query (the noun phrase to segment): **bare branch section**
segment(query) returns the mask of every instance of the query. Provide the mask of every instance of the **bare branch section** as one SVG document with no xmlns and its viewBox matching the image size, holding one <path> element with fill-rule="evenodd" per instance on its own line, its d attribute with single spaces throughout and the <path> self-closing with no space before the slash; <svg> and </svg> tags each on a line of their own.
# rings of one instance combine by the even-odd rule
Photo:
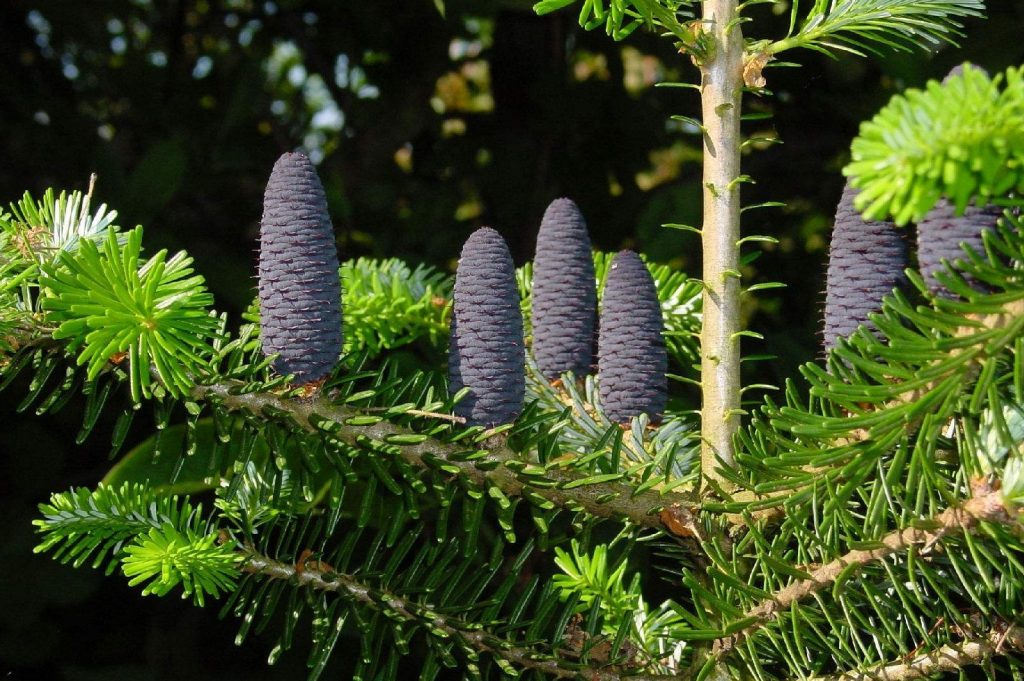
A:
<svg viewBox="0 0 1024 681">
<path fill-rule="evenodd" d="M 957 644 L 948 644 L 930 652 L 919 655 L 906 662 L 895 663 L 862 671 L 851 671 L 836 675 L 821 677 L 813 677 L 808 681 L 907 681 L 932 678 L 939 673 L 958 671 L 965 667 L 983 664 L 994 657 L 1024 652 L 1024 627 L 1003 622 L 982 636 L 965 640 Z"/>
<path fill-rule="evenodd" d="M 713 40 L 712 54 L 701 66 L 701 89 L 703 133 L 703 217 L 702 238 L 704 287 L 701 337 L 702 435 L 701 469 L 703 477 L 727 488 L 729 482 L 716 470 L 721 466 L 734 467 L 734 437 L 740 425 L 740 274 L 739 267 L 741 156 L 740 127 L 744 64 L 744 41 L 738 18 L 737 0 L 703 0 L 703 28 Z"/>
<path fill-rule="evenodd" d="M 553 468 L 543 470 L 537 485 L 521 479 L 514 469 L 525 463 L 523 456 L 508 448 L 499 437 L 475 446 L 488 451 L 484 457 L 468 461 L 458 456 L 468 447 L 450 444 L 428 437 L 422 443 L 397 445 L 397 452 L 406 462 L 419 468 L 432 468 L 431 462 L 441 459 L 447 469 L 456 468 L 459 475 L 477 487 L 497 486 L 507 496 L 534 495 L 563 508 L 585 511 L 593 516 L 625 520 L 642 527 L 665 529 L 672 532 L 672 513 L 662 513 L 663 509 L 693 506 L 693 499 L 687 494 L 676 492 L 662 493 L 654 489 L 637 494 L 631 485 L 616 481 L 580 484 L 587 477 L 571 469 Z M 354 447 L 365 446 L 366 439 L 382 443 L 415 434 L 400 426 L 384 420 L 372 425 L 346 426 L 350 419 L 366 414 L 357 410 L 336 405 L 321 396 L 311 401 L 280 397 L 271 393 L 234 394 L 240 384 L 222 383 L 195 387 L 192 394 L 194 399 L 214 398 L 230 410 L 245 410 L 262 416 L 269 411 L 284 412 L 307 431 L 319 433 Z M 312 424 L 316 418 L 338 424 L 338 429 L 328 435 Z"/>
<path fill-rule="evenodd" d="M 837 578 L 850 566 L 864 566 L 914 546 L 931 545 L 945 537 L 973 531 L 981 521 L 1010 524 L 1015 520 L 1005 506 L 1001 492 L 980 484 L 974 491 L 974 495 L 960 506 L 949 508 L 931 519 L 927 525 L 929 529 L 910 527 L 891 533 L 883 538 L 879 548 L 868 550 L 854 550 L 814 570 L 808 578 L 794 582 L 747 612 L 740 619 L 755 618 L 753 623 L 733 635 L 718 639 L 714 644 L 712 654 L 717 657 L 723 657 L 730 652 L 742 641 L 791 605 L 834 584 Z"/>
<path fill-rule="evenodd" d="M 534 670 L 554 679 L 583 679 L 587 681 L 619 681 L 627 678 L 631 681 L 670 681 L 677 677 L 658 675 L 642 675 L 622 673 L 577 664 L 538 653 L 534 646 L 519 646 L 514 642 L 483 630 L 477 625 L 436 611 L 428 605 L 417 603 L 391 593 L 374 589 L 354 576 L 332 572 L 327 565 L 318 561 L 305 562 L 299 565 L 276 561 L 247 547 L 241 552 L 244 557 L 242 571 L 272 579 L 291 581 L 302 587 L 344 594 L 347 598 L 379 610 L 398 615 L 405 620 L 419 623 L 441 636 L 456 639 L 474 650 L 506 661 L 523 670 Z"/>
</svg>

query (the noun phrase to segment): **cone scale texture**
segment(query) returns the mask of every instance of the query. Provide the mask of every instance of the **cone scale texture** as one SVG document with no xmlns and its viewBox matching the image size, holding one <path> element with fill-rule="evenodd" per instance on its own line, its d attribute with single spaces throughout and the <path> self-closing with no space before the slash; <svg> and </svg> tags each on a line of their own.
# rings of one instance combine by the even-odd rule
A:
<svg viewBox="0 0 1024 681">
<path fill-rule="evenodd" d="M 279 353 L 273 369 L 282 374 L 294 374 L 296 383 L 305 384 L 324 379 L 336 363 L 342 347 L 342 320 L 339 266 L 332 225 L 328 214 L 325 193 L 312 162 L 302 153 L 285 153 L 275 164 L 266 188 L 260 234 L 259 277 L 259 294 L 263 351 L 268 355 Z"/>
<path fill-rule="evenodd" d="M 929 289 L 939 295 L 950 295 L 935 277 L 936 272 L 945 272 L 944 259 L 951 264 L 958 260 L 966 260 L 967 256 L 963 249 L 962 244 L 981 254 L 985 252 L 981 233 L 987 228 L 994 228 L 1003 211 L 993 205 L 980 208 L 970 204 L 961 216 L 956 215 L 955 206 L 945 199 L 941 199 L 938 203 L 917 226 L 918 242 L 918 264 L 922 275 Z M 967 277 L 967 282 L 976 287 L 977 283 Z"/>
<path fill-rule="evenodd" d="M 599 382 L 601 406 L 607 417 L 613 422 L 624 423 L 641 414 L 647 414 L 653 423 L 660 422 L 667 401 L 667 356 L 663 336 L 663 320 L 654 282 L 646 266 L 637 254 L 631 251 L 623 251 L 615 256 L 605 284 L 600 320 L 599 345 Z"/>
<path fill-rule="evenodd" d="M 592 367 L 597 300 L 594 268 L 590 240 L 584 218 L 574 202 L 564 197 L 551 202 L 545 213 L 538 236 L 533 270 L 532 305 L 533 353 L 539 369 L 547 379 L 554 380 L 570 370 L 577 377 L 588 375 Z"/>
<path fill-rule="evenodd" d="M 494 229 L 483 227 L 474 232 L 464 244 L 456 274 L 449 354 L 449 388 L 452 394 L 467 386 L 471 392 L 455 406 L 455 414 L 466 419 L 468 425 L 480 425 L 490 427 L 513 422 L 522 410 L 525 396 L 525 351 L 523 321 L 513 262 L 505 241 Z"/>
<path fill-rule="evenodd" d="M 882 298 L 905 281 L 904 270 L 907 265 L 907 250 L 902 236 L 892 223 L 881 221 L 865 221 L 854 207 L 853 202 L 857 192 L 847 185 L 838 204 L 831 241 L 827 274 L 824 332 L 824 347 L 826 351 L 834 347 L 838 338 L 849 336 L 861 325 L 871 326 L 868 315 L 880 311 Z"/>
</svg>

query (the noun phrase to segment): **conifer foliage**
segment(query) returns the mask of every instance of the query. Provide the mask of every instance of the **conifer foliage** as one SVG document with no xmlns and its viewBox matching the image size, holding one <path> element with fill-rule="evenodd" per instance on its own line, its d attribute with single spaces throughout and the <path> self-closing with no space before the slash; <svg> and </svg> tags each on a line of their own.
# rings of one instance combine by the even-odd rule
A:
<svg viewBox="0 0 1024 681">
<path fill-rule="evenodd" d="M 253 323 L 234 328 L 208 308 L 209 296 L 186 254 L 140 259 L 142 231 L 80 230 L 81 242 L 50 261 L 25 247 L 54 226 L 60 199 L 27 197 L 0 218 L 0 387 L 25 386 L 21 410 L 55 411 L 78 392 L 85 396 L 81 442 L 109 410 L 120 411 L 111 437 L 115 453 L 128 435 L 133 414 L 152 410 L 154 436 L 121 459 L 97 488 L 56 493 L 40 509 L 38 549 L 72 565 L 117 570 L 147 595 L 184 594 L 201 606 L 223 598 L 221 613 L 239 618 L 239 643 L 250 634 L 276 635 L 271 660 L 307 635 L 309 679 L 322 677 L 336 649 L 355 665 L 350 678 L 389 681 L 408 678 L 518 679 L 827 681 L 982 678 L 994 681 L 1024 676 L 1024 218 L 1007 210 L 982 237 L 983 250 L 961 265 L 974 288 L 940 276 L 956 297 L 933 295 L 924 279 L 910 271 L 915 291 L 891 290 L 904 266 L 898 232 L 856 215 L 849 187 L 839 207 L 828 286 L 827 364 L 808 362 L 780 397 L 752 407 L 736 436 L 736 462 L 711 481 L 698 450 L 704 433 L 666 398 L 663 309 L 680 344 L 702 322 L 698 284 L 627 251 L 594 259 L 603 279 L 597 377 L 554 386 L 526 358 L 518 281 L 528 291 L 528 268 L 516 272 L 503 238 L 492 228 L 479 229 L 466 243 L 454 282 L 447 395 L 442 362 L 419 371 L 383 356 L 410 336 L 430 343 L 448 306 L 446 277 L 379 262 L 347 267 L 355 341 L 336 372 L 341 326 L 308 306 L 304 287 L 324 300 L 338 279 L 321 194 L 308 160 L 287 155 L 280 163 L 284 189 L 269 191 L 264 223 L 285 229 L 295 214 L 321 251 L 293 236 L 271 235 L 264 249 L 288 260 L 267 265 L 275 286 L 260 302 L 283 310 L 263 329 L 264 343 L 318 343 L 275 322 L 324 327 L 332 346 L 315 349 L 317 363 L 271 369 Z M 943 159 L 944 174 L 927 164 L 905 167 L 894 181 L 894 165 L 854 160 L 845 172 L 898 221 L 925 215 L 944 194 L 956 208 L 1010 199 L 1014 188 L 984 163 L 993 147 L 963 147 L 947 159 L 923 121 L 969 89 L 980 102 L 1005 96 L 985 78 L 969 69 L 945 85 L 930 84 L 924 108 L 888 107 L 862 131 L 878 154 Z M 880 35 L 932 37 L 975 6 L 958 0 L 815 2 L 803 29 L 776 43 L 758 45 L 767 55 L 801 43 L 832 51 Z M 584 15 L 600 10 L 609 22 L 646 18 L 686 40 L 675 2 L 586 1 Z M 297 263 L 323 268 L 297 286 L 284 285 Z M 949 178 L 990 173 L 954 197 Z M 282 371 L 306 381 L 326 376 L 322 391 L 287 384 Z M 991 120 L 978 138 L 999 140 L 1007 120 Z M 400 310 L 432 310 L 430 319 L 410 320 Z M 873 331 L 837 339 L 868 320 Z M 176 490 L 188 489 L 209 499 L 184 499 Z M 541 5 L 556 10 L 572 0 L 549 0 Z M 76 193 L 64 205 L 85 205 Z M 98 215 L 78 225 L 102 225 Z"/>
<path fill-rule="evenodd" d="M 558 379 L 563 373 L 572 372 L 575 377 L 583 377 L 591 371 L 597 303 L 594 267 L 589 236 L 584 218 L 576 204 L 571 199 L 561 198 L 552 202 L 545 212 L 538 235 L 533 270 L 532 297 L 532 350 L 539 369 L 549 380 Z"/>
<path fill-rule="evenodd" d="M 311 383 L 324 378 L 334 366 L 341 351 L 342 339 L 341 299 L 338 258 L 324 191 L 314 166 L 304 154 L 296 152 L 283 154 L 275 164 L 266 188 L 260 234 L 259 291 L 263 350 L 268 354 L 280 354 L 274 365 L 280 374 L 294 374 L 298 383 Z"/>
<path fill-rule="evenodd" d="M 456 275 L 449 352 L 449 389 L 453 394 L 468 387 L 467 395 L 456 404 L 455 412 L 470 424 L 490 427 L 513 422 L 523 409 L 525 390 L 525 352 L 523 322 L 513 262 L 505 241 L 497 231 L 487 226 L 475 231 L 464 244 Z"/>
</svg>

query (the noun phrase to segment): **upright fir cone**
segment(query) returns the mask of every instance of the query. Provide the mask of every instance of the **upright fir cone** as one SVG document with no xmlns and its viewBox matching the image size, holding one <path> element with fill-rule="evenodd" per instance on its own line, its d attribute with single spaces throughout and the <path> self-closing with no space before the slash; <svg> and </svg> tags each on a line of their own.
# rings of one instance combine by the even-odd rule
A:
<svg viewBox="0 0 1024 681">
<path fill-rule="evenodd" d="M 452 394 L 467 386 L 471 392 L 455 406 L 456 415 L 466 418 L 468 424 L 489 427 L 513 422 L 522 410 L 525 396 L 525 351 L 523 321 L 513 262 L 504 239 L 492 228 L 484 227 L 475 231 L 464 244 L 456 275 L 449 353 L 449 388 Z"/>
<path fill-rule="evenodd" d="M 654 282 L 646 266 L 637 254 L 631 251 L 622 251 L 614 257 L 605 285 L 600 318 L 598 374 L 602 409 L 610 420 L 619 423 L 626 423 L 633 417 L 646 413 L 655 424 L 661 420 L 667 400 L 667 356 L 663 335 L 663 320 Z"/>
<path fill-rule="evenodd" d="M 273 366 L 280 374 L 294 374 L 296 383 L 303 384 L 315 382 L 326 377 L 336 363 L 342 347 L 342 320 L 339 266 L 332 225 L 328 214 L 325 193 L 314 167 L 306 155 L 299 153 L 284 153 L 275 164 L 266 188 L 260 234 L 259 279 L 258 289 L 261 315 L 261 334 L 263 350 L 267 355 L 280 353 Z"/>
<path fill-rule="evenodd" d="M 592 367 L 596 309 L 596 282 L 590 240 L 584 219 L 574 201 L 561 197 L 550 204 L 544 215 L 538 236 L 533 271 L 532 304 L 533 353 L 542 374 L 551 381 L 570 370 L 577 378 L 587 375 Z"/>
<path fill-rule="evenodd" d="M 905 281 L 904 269 L 907 265 L 907 250 L 902 236 L 893 223 L 884 221 L 865 221 L 853 205 L 857 192 L 847 184 L 838 203 L 831 241 L 827 274 L 824 331 L 824 347 L 827 352 L 834 347 L 838 338 L 851 335 L 861 324 L 871 326 L 868 315 L 880 311 L 882 298 Z"/>
<path fill-rule="evenodd" d="M 951 295 L 937 279 L 935 273 L 944 271 L 943 260 L 953 263 L 959 260 L 966 260 L 967 256 L 962 247 L 964 244 L 979 253 L 984 253 L 982 233 L 985 229 L 995 227 L 1003 210 L 991 205 L 980 208 L 972 204 L 968 205 L 963 215 L 957 216 L 955 206 L 943 197 L 917 226 L 918 250 L 918 265 L 929 290 L 939 295 L 947 296 Z M 977 287 L 976 282 L 967 276 L 967 282 Z"/>
<path fill-rule="evenodd" d="M 963 260 L 967 257 L 961 246 L 963 244 L 980 253 L 984 252 L 982 233 L 984 229 L 995 227 L 1002 212 L 999 208 L 989 205 L 980 208 L 973 204 L 968 205 L 963 215 L 957 217 L 955 207 L 946 198 L 942 198 L 917 226 L 918 252 L 918 266 L 929 289 L 937 295 L 950 296 L 949 292 L 936 280 L 935 273 L 944 271 L 943 258 L 952 264 L 957 260 Z M 985 72 L 969 62 L 955 67 L 944 78 L 944 83 L 961 74 L 966 66 Z"/>
</svg>

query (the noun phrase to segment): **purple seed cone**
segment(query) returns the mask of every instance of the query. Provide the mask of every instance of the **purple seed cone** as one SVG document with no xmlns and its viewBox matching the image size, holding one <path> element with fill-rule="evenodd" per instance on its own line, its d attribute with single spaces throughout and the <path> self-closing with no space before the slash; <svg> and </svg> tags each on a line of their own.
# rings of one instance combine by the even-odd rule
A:
<svg viewBox="0 0 1024 681">
<path fill-rule="evenodd" d="M 973 204 L 968 205 L 963 215 L 957 216 L 954 205 L 944 198 L 938 203 L 917 226 L 918 242 L 918 262 L 920 270 L 929 290 L 939 295 L 948 296 L 952 295 L 935 279 L 936 272 L 945 272 L 944 260 L 952 264 L 959 260 L 968 260 L 961 243 L 984 255 L 982 232 L 987 228 L 993 228 L 1002 214 L 1001 209 L 990 205 L 980 209 Z M 968 277 L 967 282 L 978 289 L 978 284 Z"/>
<path fill-rule="evenodd" d="M 566 197 L 552 201 L 545 213 L 538 236 L 533 272 L 532 301 L 533 353 L 542 374 L 551 381 L 570 371 L 577 377 L 587 376 L 592 366 L 596 311 L 596 283 L 590 241 L 585 221 L 576 204 Z"/>
<path fill-rule="evenodd" d="M 852 204 L 857 191 L 846 185 L 838 205 L 831 242 L 827 275 L 824 331 L 824 347 L 827 352 L 834 347 L 838 338 L 849 336 L 861 325 L 872 326 L 867 315 L 880 311 L 882 298 L 905 281 L 904 269 L 907 265 L 906 247 L 901 234 L 892 223 L 881 221 L 865 221 Z"/>
<path fill-rule="evenodd" d="M 612 422 L 624 423 L 641 414 L 647 414 L 655 424 L 661 420 L 667 400 L 667 356 L 663 336 L 663 320 L 654 282 L 646 266 L 635 252 L 623 251 L 615 256 L 605 284 L 600 321 L 599 346 L 599 374 L 600 396 L 603 411 Z"/>
<path fill-rule="evenodd" d="M 452 394 L 467 386 L 471 392 L 455 406 L 456 415 L 466 418 L 468 424 L 489 427 L 513 422 L 523 409 L 525 393 L 525 351 L 523 321 L 513 262 L 505 241 L 494 229 L 485 226 L 475 231 L 464 244 L 456 275 L 449 355 L 449 389 Z"/>
<path fill-rule="evenodd" d="M 258 290 L 260 303 L 263 352 L 269 355 L 279 353 L 273 369 L 282 374 L 294 374 L 296 383 L 303 384 L 317 381 L 325 377 L 335 365 L 342 348 L 342 321 L 339 264 L 324 189 L 310 160 L 302 153 L 284 153 L 275 164 L 266 188 L 260 234 L 259 279 Z"/>
<path fill-rule="evenodd" d="M 942 82 L 944 84 L 948 83 L 950 79 L 960 76 L 964 72 L 965 67 L 969 66 L 973 69 L 981 72 L 988 76 L 988 71 L 970 62 L 964 62 L 953 67 L 944 78 Z"/>
</svg>

